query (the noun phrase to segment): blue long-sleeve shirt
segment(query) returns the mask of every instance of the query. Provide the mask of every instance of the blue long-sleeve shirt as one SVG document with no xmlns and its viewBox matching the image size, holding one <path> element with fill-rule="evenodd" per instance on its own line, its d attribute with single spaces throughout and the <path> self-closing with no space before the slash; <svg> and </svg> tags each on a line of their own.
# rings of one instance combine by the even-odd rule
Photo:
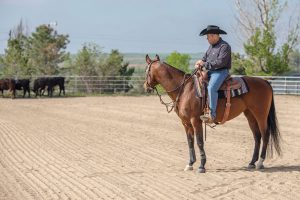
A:
<svg viewBox="0 0 300 200">
<path fill-rule="evenodd" d="M 209 70 L 211 70 L 226 69 L 224 68 L 230 69 L 231 67 L 231 48 L 229 44 L 221 38 L 220 39 L 216 44 L 210 46 L 206 53 L 205 54 L 202 60 L 205 62 L 204 65 L 205 68 Z"/>
</svg>

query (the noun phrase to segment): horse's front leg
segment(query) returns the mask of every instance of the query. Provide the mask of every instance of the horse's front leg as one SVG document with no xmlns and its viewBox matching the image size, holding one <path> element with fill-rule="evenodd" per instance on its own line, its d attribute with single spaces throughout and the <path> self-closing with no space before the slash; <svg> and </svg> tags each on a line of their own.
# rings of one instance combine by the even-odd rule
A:
<svg viewBox="0 0 300 200">
<path fill-rule="evenodd" d="M 200 152 L 201 163 L 198 170 L 199 173 L 205 173 L 206 156 L 204 148 L 203 134 L 202 121 L 201 123 L 200 119 L 193 119 L 191 120 L 193 127 L 194 131 L 196 135 L 197 144 L 199 148 Z"/>
<path fill-rule="evenodd" d="M 184 124 L 185 130 L 186 132 L 188 145 L 189 149 L 189 153 L 190 159 L 188 165 L 187 164 L 184 170 L 184 171 L 188 171 L 193 170 L 193 165 L 196 161 L 196 158 L 194 146 L 194 134 L 193 129 L 191 125 L 188 125 Z"/>
</svg>

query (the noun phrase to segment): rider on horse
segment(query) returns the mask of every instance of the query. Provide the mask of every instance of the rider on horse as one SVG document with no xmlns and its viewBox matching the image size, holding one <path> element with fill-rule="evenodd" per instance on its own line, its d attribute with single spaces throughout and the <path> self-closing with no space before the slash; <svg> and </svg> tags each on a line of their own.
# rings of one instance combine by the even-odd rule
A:
<svg viewBox="0 0 300 200">
<path fill-rule="evenodd" d="M 228 34 L 222 30 L 218 26 L 210 25 L 205 29 L 200 32 L 200 36 L 207 35 L 207 39 L 210 45 L 204 56 L 202 60 L 198 60 L 195 65 L 195 68 L 200 68 L 208 70 L 209 83 L 208 84 L 208 91 L 210 112 L 205 114 L 200 117 L 203 121 L 209 123 L 213 123 L 216 117 L 216 112 L 218 97 L 218 91 L 220 87 L 229 74 L 229 70 L 231 67 L 231 49 L 230 45 L 221 38 L 219 34 Z"/>
</svg>

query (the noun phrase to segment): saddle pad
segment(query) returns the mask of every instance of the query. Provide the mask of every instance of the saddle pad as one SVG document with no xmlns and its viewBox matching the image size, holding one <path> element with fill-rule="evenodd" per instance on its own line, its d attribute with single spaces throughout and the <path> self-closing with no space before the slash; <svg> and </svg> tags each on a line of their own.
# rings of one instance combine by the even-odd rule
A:
<svg viewBox="0 0 300 200">
<path fill-rule="evenodd" d="M 249 89 L 246 83 L 242 77 L 233 77 L 235 80 L 240 82 L 241 84 L 241 88 L 235 90 L 231 90 L 230 93 L 231 97 L 234 97 L 239 96 L 248 92 L 249 90 Z M 198 77 L 195 74 L 193 77 L 195 87 L 195 91 L 196 95 L 198 98 L 202 98 L 204 96 L 203 93 L 205 91 L 202 91 Z M 226 98 L 227 96 L 227 95 L 226 91 L 220 91 L 219 89 L 218 94 L 218 98 Z"/>
</svg>

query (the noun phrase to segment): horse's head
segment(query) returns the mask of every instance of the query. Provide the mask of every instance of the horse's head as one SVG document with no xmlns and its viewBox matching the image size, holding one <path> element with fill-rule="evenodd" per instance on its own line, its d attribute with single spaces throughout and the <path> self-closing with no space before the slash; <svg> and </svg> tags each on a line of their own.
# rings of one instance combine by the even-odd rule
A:
<svg viewBox="0 0 300 200">
<path fill-rule="evenodd" d="M 155 77 L 155 74 L 153 68 L 156 67 L 158 66 L 156 65 L 160 65 L 160 59 L 158 55 L 157 54 L 154 60 L 151 60 L 147 53 L 146 58 L 147 65 L 146 70 L 146 75 L 144 85 L 145 90 L 149 93 L 153 91 L 155 87 L 158 83 Z"/>
</svg>

